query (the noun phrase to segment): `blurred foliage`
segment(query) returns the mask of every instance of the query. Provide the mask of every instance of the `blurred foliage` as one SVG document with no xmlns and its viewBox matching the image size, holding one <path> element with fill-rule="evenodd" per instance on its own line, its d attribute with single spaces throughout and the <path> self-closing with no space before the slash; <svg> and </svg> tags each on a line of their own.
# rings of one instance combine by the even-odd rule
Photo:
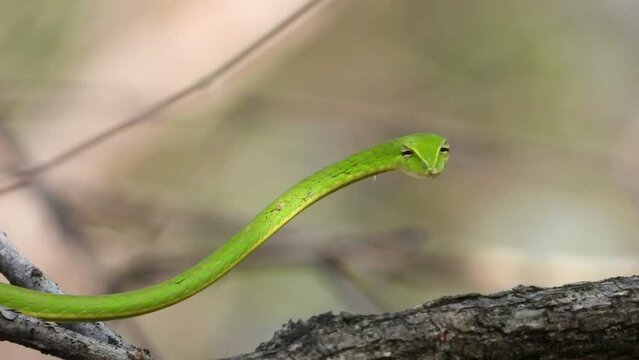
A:
<svg viewBox="0 0 639 360">
<path fill-rule="evenodd" d="M 39 81 L 59 69 L 70 65 L 69 48 L 74 41 L 73 31 L 81 11 L 80 3 L 76 1 L 61 1 L 55 2 L 41 1 L 18 2 L 10 0 L 1 0 L 0 5 L 0 14 L 5 14 L 0 23 L 0 74 L 4 80 L 22 82 L 30 80 Z"/>
</svg>

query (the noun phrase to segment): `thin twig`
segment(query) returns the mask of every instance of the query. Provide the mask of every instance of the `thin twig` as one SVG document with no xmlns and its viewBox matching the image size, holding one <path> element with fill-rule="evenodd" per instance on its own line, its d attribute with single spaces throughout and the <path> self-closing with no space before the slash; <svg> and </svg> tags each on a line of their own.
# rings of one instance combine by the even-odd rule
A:
<svg viewBox="0 0 639 360">
<path fill-rule="evenodd" d="M 311 0 L 242 51 L 215 70 L 179 91 L 160 100 L 140 113 L 94 136 L 79 143 L 43 162 L 22 170 L 15 175 L 21 177 L 13 183 L 0 189 L 0 196 L 4 195 L 29 184 L 32 179 L 53 168 L 65 163 L 83 153 L 103 143 L 115 135 L 120 133 L 127 129 L 151 119 L 157 114 L 177 102 L 198 91 L 218 83 L 233 70 L 237 68 L 251 56 L 271 43 L 281 34 L 314 9 L 318 8 L 320 4 L 330 0 Z"/>
</svg>

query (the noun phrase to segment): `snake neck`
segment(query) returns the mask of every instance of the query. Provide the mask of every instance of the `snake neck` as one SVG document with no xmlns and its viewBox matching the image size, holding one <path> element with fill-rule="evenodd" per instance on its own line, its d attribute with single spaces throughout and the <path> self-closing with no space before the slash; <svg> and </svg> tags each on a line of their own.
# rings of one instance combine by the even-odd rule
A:
<svg viewBox="0 0 639 360">
<path fill-rule="evenodd" d="M 328 166 L 301 181 L 266 207 L 249 223 L 216 251 L 197 265 L 209 266 L 218 264 L 215 271 L 211 271 L 212 277 L 202 287 L 206 287 L 222 276 L 284 226 L 298 214 L 322 198 L 341 188 L 365 178 L 396 169 L 398 165 L 398 155 L 401 151 L 398 143 L 394 141 L 382 144 L 351 156 L 337 163 Z"/>
<path fill-rule="evenodd" d="M 398 165 L 397 156 L 400 152 L 400 145 L 393 142 L 383 144 L 353 155 L 339 162 L 326 167 L 301 181 L 275 200 L 263 210 L 241 231 L 237 235 L 241 237 L 248 236 L 254 236 L 258 233 L 258 239 L 253 238 L 248 241 L 252 243 L 251 252 L 285 225 L 298 214 L 319 200 L 343 187 L 371 176 L 396 169 Z"/>
</svg>

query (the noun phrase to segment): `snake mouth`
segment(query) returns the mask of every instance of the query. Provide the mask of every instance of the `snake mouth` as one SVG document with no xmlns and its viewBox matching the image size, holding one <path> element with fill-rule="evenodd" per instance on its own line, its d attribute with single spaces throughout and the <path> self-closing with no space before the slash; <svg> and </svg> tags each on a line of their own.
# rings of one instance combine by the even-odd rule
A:
<svg viewBox="0 0 639 360">
<path fill-rule="evenodd" d="M 402 172 L 414 178 L 421 179 L 432 179 L 436 177 L 440 174 L 439 172 L 435 173 L 436 172 L 419 173 L 411 172 L 410 171 L 406 171 L 402 169 Z"/>
</svg>

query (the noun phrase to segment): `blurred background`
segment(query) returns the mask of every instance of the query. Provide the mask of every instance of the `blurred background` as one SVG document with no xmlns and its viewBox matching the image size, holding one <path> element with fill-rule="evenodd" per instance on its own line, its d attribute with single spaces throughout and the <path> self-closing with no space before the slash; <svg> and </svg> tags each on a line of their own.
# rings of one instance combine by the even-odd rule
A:
<svg viewBox="0 0 639 360">
<path fill-rule="evenodd" d="M 400 174 L 385 174 L 337 192 L 306 211 L 226 277 L 197 296 L 165 310 L 137 318 L 109 323 L 132 343 L 150 348 L 156 359 L 205 359 L 251 351 L 286 322 L 329 311 L 368 313 L 401 310 L 444 295 L 505 290 L 520 284 L 547 286 L 639 273 L 639 159 L 639 105 L 639 3 L 632 1 L 383 1 L 327 1 L 226 75 L 223 82 L 192 93 L 181 102 L 42 173 L 23 187 L 0 195 L 0 227 L 26 256 L 70 293 L 98 294 L 139 288 L 173 276 L 211 252 L 278 195 L 306 175 L 353 152 L 397 136 L 415 132 L 435 132 L 448 138 L 453 151 L 446 173 L 431 181 L 417 181 Z M 0 189 L 24 178 L 25 172 L 81 142 L 119 124 L 216 69 L 305 4 L 298 0 L 240 1 L 0 1 Z M 5 342 L 0 348 L 3 359 L 39 359 L 45 356 Z"/>
</svg>

